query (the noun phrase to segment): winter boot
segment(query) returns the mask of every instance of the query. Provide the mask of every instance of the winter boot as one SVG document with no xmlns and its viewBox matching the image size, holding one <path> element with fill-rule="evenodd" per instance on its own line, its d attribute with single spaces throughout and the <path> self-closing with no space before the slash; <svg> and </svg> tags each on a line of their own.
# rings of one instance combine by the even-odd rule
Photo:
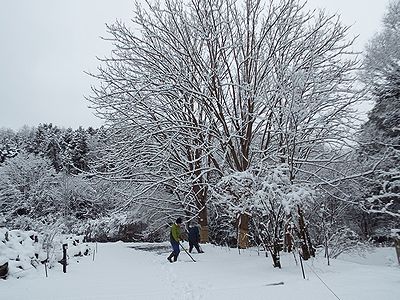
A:
<svg viewBox="0 0 400 300">
<path fill-rule="evenodd" d="M 174 255 L 174 262 L 176 262 L 179 255 L 179 254 L 180 253 Z"/>
<path fill-rule="evenodd" d="M 174 257 L 174 253 L 172 253 L 168 256 L 170 257 L 167 257 L 167 260 L 171 263 L 173 263 L 172 257 Z"/>
</svg>

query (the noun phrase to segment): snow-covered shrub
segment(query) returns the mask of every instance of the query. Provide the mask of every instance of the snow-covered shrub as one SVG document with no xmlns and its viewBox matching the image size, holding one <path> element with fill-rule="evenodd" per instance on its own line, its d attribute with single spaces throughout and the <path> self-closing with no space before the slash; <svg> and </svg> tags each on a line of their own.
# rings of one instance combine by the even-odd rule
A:
<svg viewBox="0 0 400 300">
<path fill-rule="evenodd" d="M 354 231 L 348 228 L 344 227 L 345 228 L 338 228 L 337 231 L 332 234 L 327 241 L 329 246 L 329 257 L 336 258 L 340 255 L 344 253 L 349 253 L 354 252 L 361 253 L 370 248 L 369 242 L 362 242 L 358 234 Z"/>
<path fill-rule="evenodd" d="M 122 213 L 117 213 L 110 216 L 90 221 L 81 228 L 81 233 L 85 234 L 86 238 L 90 241 L 107 242 L 120 240 L 125 242 L 140 241 L 161 241 L 163 233 L 159 230 L 155 230 L 151 228 L 143 220 L 130 216 L 130 214 Z"/>
<path fill-rule="evenodd" d="M 21 152 L 15 157 L 7 159 L 0 167 L 0 219 L 4 227 L 26 230 L 34 230 L 38 232 L 44 232 L 57 223 L 61 233 L 75 233 L 74 228 L 83 226 L 87 220 L 92 220 L 107 214 L 109 209 L 113 207 L 113 199 L 109 200 L 113 195 L 107 190 L 108 186 L 103 189 L 103 185 L 93 181 L 82 175 L 73 176 L 56 172 L 48 159 L 37 155 Z"/>
<path fill-rule="evenodd" d="M 273 259 L 275 267 L 280 267 L 279 252 L 287 247 L 290 251 L 295 246 L 300 247 L 304 258 L 307 259 L 314 252 L 303 211 L 313 200 L 314 191 L 307 184 L 296 184 L 291 182 L 289 172 L 289 167 L 283 164 L 267 169 L 262 178 L 261 185 L 254 198 L 254 204 L 252 214 L 255 216 L 252 223 L 255 229 L 255 233 L 257 237 L 270 252 Z M 299 242 L 295 243 L 296 239 Z"/>
<path fill-rule="evenodd" d="M 34 231 L 12 230 L 2 227 L 0 230 L 0 266 L 8 263 L 8 272 L 7 277 L 18 278 L 26 276 L 31 271 L 37 268 L 43 263 L 47 263 L 50 269 L 58 265 L 62 257 L 62 244 L 68 244 L 68 257 L 90 255 L 92 252 L 90 245 L 84 242 L 84 236 L 64 235 L 57 235 L 53 233 L 43 234 L 39 234 Z"/>
<path fill-rule="evenodd" d="M 116 214 L 116 215 L 100 218 L 96 220 L 89 221 L 83 228 L 86 236 L 89 240 L 103 242 L 112 241 L 116 241 L 120 226 L 126 222 L 126 216 L 122 214 Z"/>
<path fill-rule="evenodd" d="M 282 249 L 287 225 L 291 225 L 292 230 L 291 235 L 292 240 L 297 237 L 303 250 L 311 251 L 311 246 L 302 209 L 306 204 L 311 202 L 313 197 L 313 191 L 308 185 L 292 183 L 289 178 L 288 166 L 283 164 L 269 167 L 265 171 L 256 173 L 250 171 L 231 174 L 222 178 L 213 191 L 213 206 L 211 222 L 218 229 L 213 229 L 212 236 L 218 243 L 230 242 L 237 233 L 237 228 L 233 227 L 238 224 L 237 220 L 242 213 L 250 216 L 250 228 L 249 235 L 253 237 L 253 241 L 260 243 L 273 255 L 275 266 L 279 266 L 279 253 Z"/>
<path fill-rule="evenodd" d="M 399 239 L 400 241 L 400 229 L 392 229 L 391 232 L 391 237 L 397 239 Z"/>
<path fill-rule="evenodd" d="M 210 236 L 211 240 L 219 244 L 223 244 L 231 246 L 237 246 L 237 238 L 238 222 L 240 215 L 251 212 L 254 204 L 254 196 L 260 185 L 259 179 L 253 175 L 249 170 L 244 172 L 236 172 L 226 176 L 222 177 L 213 190 L 212 195 L 212 207 L 211 211 L 212 215 L 210 219 Z"/>
<path fill-rule="evenodd" d="M 57 174 L 57 186 L 53 189 L 52 194 L 53 198 L 57 200 L 59 208 L 64 216 L 72 216 L 74 220 L 94 219 L 100 216 L 104 210 L 108 208 L 107 205 L 102 206 L 102 204 L 97 201 L 98 191 L 96 190 L 96 186 L 89 181 L 82 175 L 72 176 L 65 174 Z"/>
<path fill-rule="evenodd" d="M 38 234 L 34 231 L 8 230 L 5 228 L 0 228 L 0 265 L 8 264 L 8 276 L 19 278 L 24 276 L 26 272 L 37 267 L 40 263 L 42 261 L 46 260 L 46 256 L 38 240 Z"/>
<path fill-rule="evenodd" d="M 49 160 L 32 154 L 25 153 L 21 153 L 15 157 L 8 159 L 5 163 L 0 166 L 0 213 L 5 220 L 6 225 L 13 228 L 30 229 L 34 228 L 28 224 L 31 223 L 26 219 L 41 217 L 45 220 L 52 209 L 54 210 L 55 203 L 49 192 L 55 180 L 55 173 Z"/>
</svg>

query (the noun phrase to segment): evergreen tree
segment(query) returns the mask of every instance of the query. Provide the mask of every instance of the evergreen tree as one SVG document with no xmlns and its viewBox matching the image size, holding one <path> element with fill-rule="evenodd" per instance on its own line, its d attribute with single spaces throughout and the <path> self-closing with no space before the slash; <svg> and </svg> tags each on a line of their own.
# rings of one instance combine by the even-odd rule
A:
<svg viewBox="0 0 400 300">
<path fill-rule="evenodd" d="M 0 165 L 5 162 L 6 159 L 11 158 L 17 155 L 18 151 L 17 141 L 18 141 L 17 135 L 10 129 L 1 129 L 0 132 Z"/>
<path fill-rule="evenodd" d="M 89 150 L 87 142 L 88 138 L 88 133 L 81 127 L 74 131 L 70 128 L 63 132 L 61 139 L 62 162 L 64 171 L 70 174 L 77 174 L 88 170 L 88 161 L 87 157 Z"/>
<path fill-rule="evenodd" d="M 26 144 L 26 148 L 28 152 L 37 155 L 48 158 L 51 162 L 54 169 L 58 172 L 62 170 L 62 164 L 60 154 L 60 138 L 61 130 L 56 126 L 50 123 L 51 124 L 40 124 L 36 130 L 35 130 L 33 139 L 30 143 Z"/>
<path fill-rule="evenodd" d="M 400 224 L 400 126 L 400 1 L 390 3 L 384 19 L 384 29 L 371 40 L 367 47 L 362 78 L 364 82 L 371 90 L 371 97 L 376 102 L 368 117 L 368 121 L 362 126 L 360 155 L 362 163 L 376 166 L 376 172 L 371 176 L 366 177 L 364 184 L 368 187 L 362 202 L 363 206 L 371 212 L 381 213 L 392 216 L 391 220 L 384 216 L 383 221 L 385 225 L 392 227 Z"/>
</svg>

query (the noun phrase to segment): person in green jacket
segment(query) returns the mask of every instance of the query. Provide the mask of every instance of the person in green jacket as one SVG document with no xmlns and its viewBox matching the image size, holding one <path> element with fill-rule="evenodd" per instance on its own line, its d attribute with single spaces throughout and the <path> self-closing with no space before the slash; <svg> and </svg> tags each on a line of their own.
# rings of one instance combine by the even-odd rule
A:
<svg viewBox="0 0 400 300">
<path fill-rule="evenodd" d="M 181 235 L 180 224 L 182 224 L 182 218 L 178 217 L 175 223 L 171 225 L 170 236 L 170 242 L 173 250 L 171 254 L 167 258 L 169 262 L 176 262 L 180 252 L 179 244 L 180 240 L 183 240 Z"/>
</svg>

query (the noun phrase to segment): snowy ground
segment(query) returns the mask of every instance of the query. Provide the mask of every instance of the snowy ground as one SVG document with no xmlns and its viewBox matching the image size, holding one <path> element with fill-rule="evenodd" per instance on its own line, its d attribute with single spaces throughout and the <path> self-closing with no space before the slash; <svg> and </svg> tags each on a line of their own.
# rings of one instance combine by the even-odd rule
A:
<svg viewBox="0 0 400 300">
<path fill-rule="evenodd" d="M 0 299 L 36 300 L 65 299 L 75 300 L 104 299 L 120 300 L 143 299 L 257 299 L 292 300 L 334 299 L 351 300 L 365 299 L 396 300 L 400 299 L 400 269 L 397 265 L 394 248 L 380 248 L 364 257 L 350 256 L 331 261 L 332 265 L 328 267 L 325 260 L 317 258 L 305 263 L 306 281 L 302 277 L 300 266 L 297 267 L 292 255 L 284 255 L 282 259 L 283 269 L 272 268 L 271 259 L 253 249 L 243 251 L 239 255 L 237 250 L 207 245 L 202 246 L 206 254 L 192 254 L 198 262 L 194 262 L 182 251 L 177 263 L 169 263 L 166 259 L 169 244 L 159 244 L 150 251 L 137 250 L 146 244 L 117 242 L 117 243 L 98 244 L 98 251 L 94 257 L 75 258 L 70 261 L 66 274 L 62 273 L 61 265 L 49 271 L 49 278 L 45 277 L 44 268 L 41 267 L 20 279 L 12 278 L 0 281 Z"/>
</svg>

